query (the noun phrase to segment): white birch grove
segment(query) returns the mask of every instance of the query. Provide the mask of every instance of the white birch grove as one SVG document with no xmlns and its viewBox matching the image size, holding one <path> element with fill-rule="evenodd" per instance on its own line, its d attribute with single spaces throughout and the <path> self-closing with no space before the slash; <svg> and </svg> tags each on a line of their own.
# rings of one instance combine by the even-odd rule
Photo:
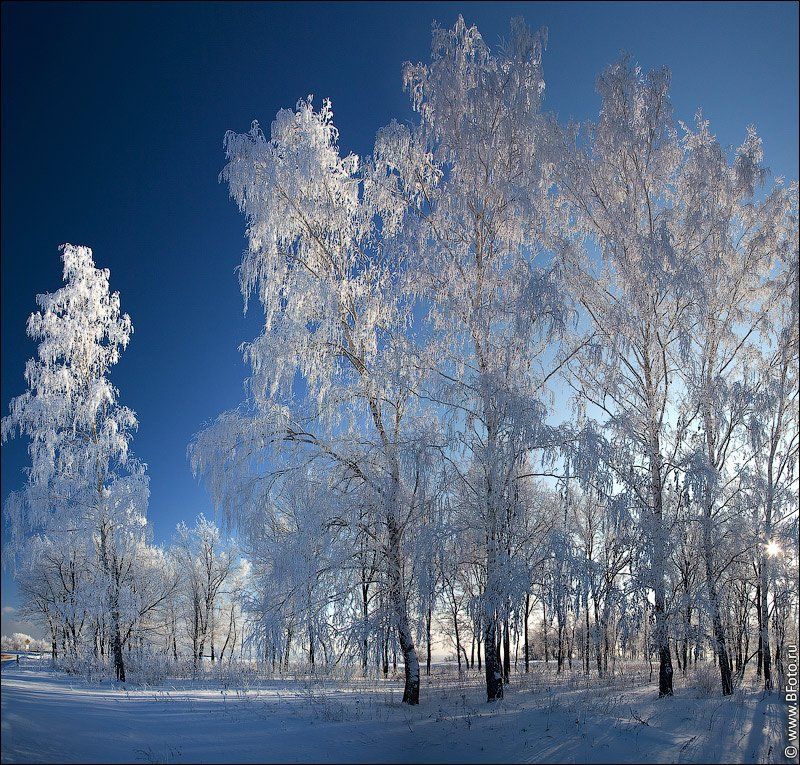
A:
<svg viewBox="0 0 800 765">
<path fill-rule="evenodd" d="M 172 555 L 176 561 L 187 631 L 191 639 L 193 664 L 195 668 L 202 659 L 208 643 L 211 661 L 215 661 L 214 621 L 220 594 L 227 581 L 233 576 L 237 554 L 235 544 L 224 546 L 218 527 L 201 514 L 192 528 L 180 523 L 176 530 L 176 540 L 172 550 Z"/>
<path fill-rule="evenodd" d="M 760 618 L 759 645 L 765 688 L 769 692 L 774 686 L 769 619 L 771 609 L 777 613 L 777 596 L 773 574 L 774 558 L 797 547 L 797 527 L 800 438 L 798 403 L 800 380 L 800 342 L 798 338 L 798 235 L 797 188 L 796 183 L 785 195 L 781 188 L 775 194 L 777 211 L 771 215 L 779 248 L 769 254 L 777 258 L 776 273 L 763 299 L 768 311 L 762 330 L 763 339 L 757 374 L 759 394 L 749 413 L 749 427 L 754 468 L 750 471 L 752 496 L 756 501 L 757 556 L 756 565 L 759 576 L 757 591 Z"/>
<path fill-rule="evenodd" d="M 217 518 L 196 507 L 169 539 L 155 545 L 148 521 L 148 469 L 131 451 L 137 416 L 125 406 L 110 376 L 134 329 L 88 247 L 62 246 L 64 287 L 40 296 L 26 328 L 38 347 L 24 370 L 26 387 L 2 421 L 2 438 L 26 437 L 30 462 L 22 487 L 4 499 L 4 562 L 18 579 L 22 616 L 38 626 L 56 667 L 121 683 L 216 678 L 228 688 L 269 676 L 320 685 L 328 677 L 403 689 L 402 702 L 415 706 L 451 669 L 459 684 L 478 683 L 494 705 L 515 685 L 578 674 L 608 682 L 633 666 L 664 703 L 705 671 L 725 697 L 755 673 L 766 692 L 787 687 L 787 648 L 798 639 L 798 363 L 798 184 L 771 177 L 759 133 L 744 125 L 739 147 L 723 147 L 699 110 L 692 125 L 674 119 L 667 68 L 646 72 L 625 55 L 599 73 L 600 113 L 583 124 L 566 124 L 547 109 L 544 71 L 547 34 L 513 20 L 507 40 L 493 48 L 460 16 L 451 28 L 434 27 L 428 60 L 401 68 L 414 116 L 381 127 L 367 156 L 349 154 L 329 100 L 309 96 L 278 112 L 267 133 L 259 124 L 225 134 L 223 181 L 243 216 L 246 245 L 237 271 L 245 310 L 258 309 L 262 331 L 241 348 L 248 370 L 242 403 L 199 427 L 188 448 L 189 467 L 206 486 Z"/>
<path fill-rule="evenodd" d="M 324 459 L 343 474 L 342 480 L 359 482 L 372 494 L 379 516 L 391 617 L 402 649 L 406 674 L 405 702 L 419 703 L 419 662 L 408 611 L 404 540 L 414 511 L 413 492 L 402 471 L 403 451 L 414 439 L 412 384 L 417 375 L 403 330 L 409 308 L 396 296 L 396 253 L 384 248 L 375 233 L 377 209 L 367 194 L 360 196 L 362 165 L 354 155 L 340 157 L 330 102 L 315 113 L 310 100 L 298 102 L 296 111 L 283 110 L 277 115 L 268 141 L 256 122 L 246 135 L 227 134 L 228 164 L 221 175 L 248 220 L 248 248 L 239 274 L 246 301 L 255 289 L 265 312 L 264 332 L 243 350 L 254 372 L 248 382 L 250 415 L 227 414 L 192 443 L 194 469 L 206 475 L 217 503 L 235 502 L 239 489 L 228 480 L 235 470 L 251 471 L 252 461 L 265 447 L 288 444 L 303 450 L 309 459 Z"/>
</svg>

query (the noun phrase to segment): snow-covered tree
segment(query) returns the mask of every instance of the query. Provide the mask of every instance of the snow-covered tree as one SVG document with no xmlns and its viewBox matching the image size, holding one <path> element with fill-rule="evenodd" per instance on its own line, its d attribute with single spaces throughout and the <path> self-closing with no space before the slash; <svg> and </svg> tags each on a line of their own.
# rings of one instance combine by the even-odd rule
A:
<svg viewBox="0 0 800 765">
<path fill-rule="evenodd" d="M 305 645 L 309 668 L 313 673 L 321 648 L 327 656 L 334 610 L 340 606 L 349 583 L 348 571 L 352 566 L 354 552 L 350 532 L 354 525 L 346 519 L 347 512 L 342 503 L 343 498 L 324 476 L 315 476 L 310 470 L 289 471 L 275 486 L 270 502 L 263 512 L 253 516 L 243 530 L 246 555 L 251 567 L 251 594 L 247 610 L 255 626 L 254 632 L 262 656 L 277 648 L 281 652 L 287 651 L 286 626 L 291 620 L 294 632 Z"/>
<path fill-rule="evenodd" d="M 550 448 L 552 435 L 544 423 L 545 354 L 565 319 L 555 280 L 555 268 L 544 256 L 543 232 L 547 211 L 545 163 L 540 152 L 545 132 L 540 106 L 544 85 L 541 62 L 545 33 L 532 34 L 520 19 L 512 23 L 511 38 L 503 51 L 493 55 L 475 27 L 468 27 L 460 16 L 453 29 L 434 28 L 430 64 L 405 65 L 404 82 L 421 121 L 412 130 L 393 122 L 379 134 L 375 177 L 376 197 L 403 222 L 396 235 L 409 260 L 408 289 L 426 307 L 435 368 L 424 395 L 448 413 L 450 426 L 449 458 L 461 463 L 454 474 L 468 487 L 479 510 L 476 521 L 485 537 L 485 589 L 482 595 L 487 697 L 490 701 L 503 697 L 503 674 L 492 646 L 498 642 L 498 623 L 507 615 L 514 567 L 508 553 L 507 526 L 513 511 L 515 483 L 533 448 Z"/>
<path fill-rule="evenodd" d="M 684 155 L 677 188 L 680 202 L 676 210 L 675 243 L 676 255 L 693 263 L 694 308 L 686 315 L 686 332 L 693 344 L 684 369 L 685 382 L 694 399 L 696 434 L 688 452 L 686 474 L 700 512 L 706 588 L 724 695 L 731 694 L 733 687 L 718 586 L 727 555 L 720 552 L 725 516 L 742 511 L 739 498 L 751 466 L 745 425 L 770 414 L 777 403 L 777 429 L 784 435 L 782 419 L 788 401 L 776 402 L 758 394 L 759 341 L 770 334 L 770 312 L 791 304 L 786 269 L 792 259 L 792 236 L 796 237 L 796 190 L 779 184 L 761 201 L 755 197 L 766 175 L 761 142 L 752 129 L 730 163 L 724 150 L 711 133 L 708 121 L 698 115 L 695 130 L 684 126 Z M 765 509 L 765 531 L 769 539 L 771 509 Z M 769 683 L 769 653 L 767 648 L 765 671 Z"/>
<path fill-rule="evenodd" d="M 171 552 L 177 566 L 180 598 L 183 606 L 183 616 L 192 647 L 192 659 L 195 669 L 203 657 L 207 641 L 209 641 L 211 660 L 215 659 L 214 620 L 220 594 L 234 570 L 238 553 L 235 544 L 224 545 L 218 526 L 200 514 L 191 528 L 184 523 L 179 524 L 176 531 L 176 540 Z"/>
<path fill-rule="evenodd" d="M 244 350 L 252 369 L 247 410 L 223 415 L 212 428 L 199 435 L 192 447 L 194 469 L 204 474 L 217 502 L 233 509 L 242 508 L 246 490 L 263 491 L 264 459 L 269 459 L 269 448 L 294 449 L 298 459 L 326 460 L 348 480 L 361 483 L 376 499 L 380 512 L 374 523 L 385 530 L 386 573 L 393 625 L 399 637 L 406 671 L 405 702 L 416 705 L 419 695 L 419 664 L 409 617 L 403 557 L 407 526 L 412 515 L 401 465 L 406 444 L 412 381 L 416 376 L 404 330 L 408 310 L 395 289 L 397 261 L 376 235 L 376 217 L 382 212 L 367 195 L 360 196 L 362 166 L 356 155 L 340 156 L 330 102 L 315 113 L 310 99 L 277 114 L 268 140 L 256 122 L 249 133 L 226 135 L 228 163 L 221 174 L 248 220 L 248 246 L 240 272 L 242 290 L 246 300 L 255 290 L 264 309 L 264 332 Z"/>
<path fill-rule="evenodd" d="M 90 248 L 66 244 L 62 248 L 64 286 L 55 292 L 36 296 L 40 310 L 28 318 L 28 336 L 39 341 L 37 357 L 27 363 L 24 375 L 29 388 L 10 403 L 10 414 L 2 420 L 3 440 L 19 433 L 29 438 L 30 469 L 25 487 L 8 498 L 5 507 L 10 529 L 9 553 L 24 564 L 36 566 L 35 557 L 42 539 L 63 550 L 66 544 L 71 551 L 66 556 L 88 554 L 103 572 L 95 577 L 96 594 L 109 613 L 115 672 L 119 680 L 125 680 L 122 627 L 125 609 L 130 605 L 131 571 L 139 547 L 145 539 L 148 481 L 144 466 L 129 454 L 129 441 L 137 423 L 134 412 L 118 403 L 118 392 L 107 376 L 128 343 L 133 330 L 129 316 L 121 314 L 119 295 L 109 291 L 109 270 L 95 268 Z"/>
<path fill-rule="evenodd" d="M 693 303 L 691 262 L 684 258 L 674 219 L 675 187 L 682 157 L 668 95 L 669 73 L 663 69 L 645 74 L 626 57 L 605 69 L 596 84 L 602 100 L 599 121 L 587 124 L 582 135 L 573 125 L 565 131 L 557 173 L 557 186 L 562 205 L 562 250 L 573 252 L 567 241 L 570 228 L 576 227 L 586 245 L 582 258 L 571 258 L 570 280 L 591 329 L 593 342 L 575 357 L 573 384 L 590 407 L 605 416 L 614 455 L 612 460 L 616 481 L 637 500 L 649 550 L 650 586 L 654 592 L 656 621 L 655 640 L 660 655 L 659 696 L 672 695 L 672 665 L 668 637 L 665 568 L 670 544 L 664 519 L 664 492 L 685 427 L 678 378 L 687 347 L 682 319 Z"/>
<path fill-rule="evenodd" d="M 791 551 L 797 549 L 797 534 L 800 431 L 798 400 L 800 393 L 800 342 L 798 338 L 800 317 L 799 299 L 797 186 L 793 185 L 785 196 L 780 188 L 763 204 L 768 204 L 778 196 L 777 210 L 772 219 L 775 230 L 771 253 L 776 259 L 771 287 L 765 299 L 769 308 L 768 319 L 763 326 L 758 372 L 760 396 L 748 422 L 753 453 L 752 490 L 759 509 L 758 561 L 761 626 L 760 633 L 765 689 L 772 689 L 769 619 L 769 593 L 773 590 L 773 610 L 776 606 L 773 578 L 776 557 L 782 556 L 789 565 L 797 558 Z"/>
<path fill-rule="evenodd" d="M 40 651 L 47 650 L 47 642 L 43 639 L 34 638 L 25 633 L 14 632 L 10 636 L 2 634 L 2 651 L 10 650 L 17 651 Z"/>
</svg>

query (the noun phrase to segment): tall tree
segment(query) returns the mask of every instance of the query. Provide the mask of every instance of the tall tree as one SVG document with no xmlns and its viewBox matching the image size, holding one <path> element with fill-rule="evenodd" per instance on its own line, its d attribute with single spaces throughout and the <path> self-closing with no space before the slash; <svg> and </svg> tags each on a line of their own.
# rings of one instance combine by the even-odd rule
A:
<svg viewBox="0 0 800 765">
<path fill-rule="evenodd" d="M 503 52 L 493 55 L 477 30 L 459 18 L 452 30 L 434 28 L 430 64 L 406 65 L 404 79 L 421 122 L 411 130 L 393 122 L 379 137 L 385 177 L 381 185 L 389 199 L 405 198 L 408 213 L 401 237 L 412 264 L 410 290 L 427 308 L 436 361 L 434 375 L 424 395 L 449 413 L 451 439 L 447 457 L 459 463 L 455 472 L 472 498 L 485 552 L 485 586 L 482 597 L 487 699 L 492 701 L 503 697 L 503 673 L 495 650 L 499 627 L 508 614 L 513 566 L 507 526 L 513 515 L 515 484 L 532 448 L 550 446 L 543 396 L 545 354 L 565 317 L 551 266 L 544 255 L 543 235 L 546 213 L 545 164 L 540 153 L 543 131 L 540 104 L 544 85 L 541 62 L 545 33 L 532 34 L 520 19 L 512 23 L 511 37 Z"/>
<path fill-rule="evenodd" d="M 574 224 L 589 245 L 570 271 L 576 296 L 584 308 L 596 342 L 577 357 L 575 385 L 583 399 L 605 416 L 616 455 L 614 462 L 617 481 L 637 499 L 648 546 L 650 588 L 654 593 L 656 626 L 654 636 L 660 659 L 659 696 L 672 696 L 672 665 L 668 637 L 665 569 L 669 543 L 664 504 L 666 479 L 675 467 L 675 456 L 685 428 L 677 382 L 685 345 L 681 320 L 691 306 L 690 269 L 675 253 L 673 226 L 674 186 L 681 158 L 668 95 L 669 73 L 664 69 L 645 74 L 626 57 L 607 68 L 596 82 L 602 103 L 599 121 L 587 124 L 582 136 L 574 126 L 567 129 L 558 167 L 557 189 L 564 204 L 564 231 Z"/>
<path fill-rule="evenodd" d="M 799 289 L 797 187 L 794 183 L 785 196 L 780 189 L 772 195 L 782 197 L 773 220 L 779 234 L 780 245 L 771 250 L 776 259 L 772 286 L 765 300 L 770 312 L 762 334 L 760 368 L 761 392 L 749 423 L 754 457 L 754 469 L 752 473 L 753 492 L 761 512 L 758 557 L 761 627 L 760 642 L 763 655 L 763 672 L 765 689 L 769 691 L 774 687 L 769 624 L 769 594 L 773 590 L 773 610 L 775 606 L 773 584 L 774 557 L 783 554 L 779 539 L 786 537 L 796 543 L 797 505 L 799 475 L 797 465 L 800 452 L 800 426 L 798 408 L 800 389 Z"/>
<path fill-rule="evenodd" d="M 382 512 L 376 521 L 385 531 L 385 562 L 393 625 L 399 637 L 406 673 L 404 702 L 417 705 L 419 698 L 419 662 L 409 618 L 405 565 L 406 530 L 412 514 L 402 466 L 409 410 L 413 405 L 404 333 L 407 311 L 395 289 L 396 263 L 392 254 L 382 247 L 376 224 L 377 206 L 369 195 L 360 196 L 362 167 L 356 155 L 341 157 L 330 102 L 315 113 L 310 100 L 298 102 L 297 109 L 278 112 L 268 140 L 255 122 L 250 133 L 226 135 L 228 163 L 221 174 L 248 220 L 248 246 L 240 271 L 242 291 L 246 299 L 256 290 L 264 309 L 264 332 L 244 349 L 251 368 L 249 413 L 223 415 L 214 428 L 199 435 L 192 448 L 195 467 L 206 475 L 217 500 L 239 494 L 242 483 L 252 482 L 251 459 L 266 447 L 301 448 L 309 458 L 327 461 L 348 480 L 360 482 L 373 493 Z M 231 482 L 233 461 L 239 463 L 238 480 Z M 297 375 L 303 380 L 299 388 L 293 387 Z M 233 443 L 240 445 L 233 454 L 227 449 Z"/>
<path fill-rule="evenodd" d="M 64 286 L 55 292 L 36 296 L 40 310 L 28 318 L 27 335 L 39 341 L 37 357 L 27 362 L 25 373 L 28 389 L 10 403 L 10 414 L 2 420 L 3 440 L 18 432 L 28 437 L 31 465 L 26 486 L 12 497 L 7 505 L 13 549 L 24 554 L 26 540 L 35 535 L 63 541 L 69 537 L 88 547 L 103 573 L 98 582 L 111 620 L 111 642 L 117 679 L 125 681 L 122 628 L 123 610 L 129 602 L 132 565 L 147 528 L 145 518 L 149 483 L 143 466 L 129 454 L 129 441 L 137 423 L 134 412 L 118 403 L 118 393 L 108 377 L 111 368 L 119 359 L 120 351 L 126 347 L 133 329 L 129 316 L 120 313 L 119 294 L 109 292 L 109 270 L 95 268 L 90 248 L 66 244 L 62 248 Z"/>
<path fill-rule="evenodd" d="M 771 401 L 755 395 L 760 382 L 753 374 L 758 367 L 758 341 L 769 333 L 770 312 L 790 301 L 781 254 L 791 248 L 791 222 L 794 192 L 779 184 L 763 201 L 754 198 L 766 176 L 761 141 L 751 128 L 744 143 L 736 151 L 732 163 L 709 129 L 709 122 L 698 115 L 695 131 L 685 126 L 684 157 L 677 187 L 675 255 L 693 262 L 695 301 L 692 309 L 686 316 L 686 333 L 693 345 L 682 375 L 693 398 L 697 433 L 690 447 L 687 477 L 700 510 L 706 588 L 723 695 L 732 694 L 733 686 L 719 591 L 719 577 L 724 567 L 718 550 L 724 517 L 735 509 L 751 462 L 747 454 L 748 439 L 744 429 L 749 419 L 775 411 L 779 439 L 784 436 L 783 415 L 787 401 Z M 768 536 L 772 509 L 765 508 L 766 531 Z M 780 360 L 773 374 L 782 375 Z M 768 489 L 764 494 L 768 505 L 771 497 Z M 776 345 L 786 348 L 780 337 Z"/>
<path fill-rule="evenodd" d="M 196 668 L 203 657 L 206 641 L 210 639 L 212 662 L 214 658 L 214 615 L 221 590 L 234 572 L 237 553 L 235 544 L 224 547 L 218 526 L 200 514 L 191 529 L 184 523 L 179 524 L 176 530 L 176 542 L 172 549 L 172 554 L 177 564 L 185 610 L 185 619 L 192 644 L 193 664 Z"/>
</svg>

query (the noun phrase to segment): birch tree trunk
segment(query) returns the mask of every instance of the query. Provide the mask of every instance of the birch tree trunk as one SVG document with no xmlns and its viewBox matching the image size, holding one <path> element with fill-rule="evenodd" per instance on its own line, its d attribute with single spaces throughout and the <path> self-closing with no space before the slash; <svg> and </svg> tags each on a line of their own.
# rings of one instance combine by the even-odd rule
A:
<svg viewBox="0 0 800 765">
<path fill-rule="evenodd" d="M 102 523 L 101 528 L 101 560 L 105 573 L 109 580 L 110 593 L 109 598 L 109 607 L 111 619 L 112 641 L 112 647 L 116 680 L 125 683 L 125 669 L 120 626 L 119 593 L 119 574 L 116 563 L 109 551 L 108 532 L 107 523 Z M 100 493 L 103 488 L 99 488 Z"/>
<path fill-rule="evenodd" d="M 707 498 L 703 523 L 703 549 L 706 577 L 706 581 L 715 647 L 719 663 L 723 695 L 732 695 L 732 679 L 724 630 L 723 626 L 715 575 L 713 564 L 713 546 L 711 526 L 712 522 L 712 511 L 711 500 Z"/>
<path fill-rule="evenodd" d="M 496 588 L 495 583 L 497 576 L 497 542 L 494 530 L 490 525 L 488 538 L 486 569 L 487 580 L 483 614 L 484 630 L 484 660 L 487 698 L 489 702 L 503 698 L 503 680 L 497 647 L 497 616 L 494 604 L 489 594 L 494 593 Z"/>
<path fill-rule="evenodd" d="M 652 440 L 652 449 L 650 457 L 651 487 L 651 496 L 653 504 L 653 571 L 656 627 L 655 631 L 656 645 L 659 655 L 659 698 L 673 695 L 673 672 L 668 635 L 665 587 L 665 553 L 666 537 L 663 522 L 663 499 L 661 473 L 660 447 L 657 436 Z"/>
<path fill-rule="evenodd" d="M 530 603 L 530 593 L 526 593 L 524 619 L 524 659 L 525 673 L 529 673 L 529 637 L 528 633 L 529 625 Z"/>
<path fill-rule="evenodd" d="M 120 628 L 120 617 L 119 608 L 118 595 L 116 592 L 112 595 L 111 606 L 112 628 L 112 644 L 116 679 L 120 682 L 125 682 L 126 678 L 122 646 L 122 642 Z"/>
<path fill-rule="evenodd" d="M 402 546 L 402 533 L 397 518 L 397 507 L 399 500 L 399 465 L 396 459 L 392 459 L 392 485 L 388 503 L 387 526 L 388 530 L 387 563 L 390 597 L 397 631 L 405 667 L 405 684 L 402 702 L 412 705 L 419 705 L 420 670 L 418 657 L 409 623 L 405 586 L 401 564 Z"/>
<path fill-rule="evenodd" d="M 605 609 L 602 622 L 601 620 L 599 604 L 596 595 L 593 599 L 594 614 L 595 618 L 594 639 L 598 677 L 603 677 L 603 662 L 602 639 L 604 631 Z"/>
<path fill-rule="evenodd" d="M 760 598 L 761 626 L 759 637 L 762 655 L 762 665 L 765 691 L 773 690 L 772 668 L 769 629 L 768 591 L 769 577 L 769 565 L 768 556 L 762 553 L 762 559 L 760 567 Z"/>
<path fill-rule="evenodd" d="M 426 615 L 426 676 L 430 676 L 431 668 L 432 649 L 431 640 L 431 628 L 432 610 L 429 605 Z"/>
</svg>

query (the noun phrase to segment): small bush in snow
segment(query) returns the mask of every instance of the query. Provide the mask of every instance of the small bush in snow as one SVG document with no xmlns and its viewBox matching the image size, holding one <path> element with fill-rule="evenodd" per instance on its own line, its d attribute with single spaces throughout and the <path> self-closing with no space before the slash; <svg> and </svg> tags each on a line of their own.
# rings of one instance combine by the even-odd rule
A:
<svg viewBox="0 0 800 765">
<path fill-rule="evenodd" d="M 719 671 L 717 667 L 711 664 L 701 664 L 695 670 L 690 681 L 690 687 L 694 689 L 698 698 L 710 697 L 721 694 L 721 684 Z"/>
</svg>

